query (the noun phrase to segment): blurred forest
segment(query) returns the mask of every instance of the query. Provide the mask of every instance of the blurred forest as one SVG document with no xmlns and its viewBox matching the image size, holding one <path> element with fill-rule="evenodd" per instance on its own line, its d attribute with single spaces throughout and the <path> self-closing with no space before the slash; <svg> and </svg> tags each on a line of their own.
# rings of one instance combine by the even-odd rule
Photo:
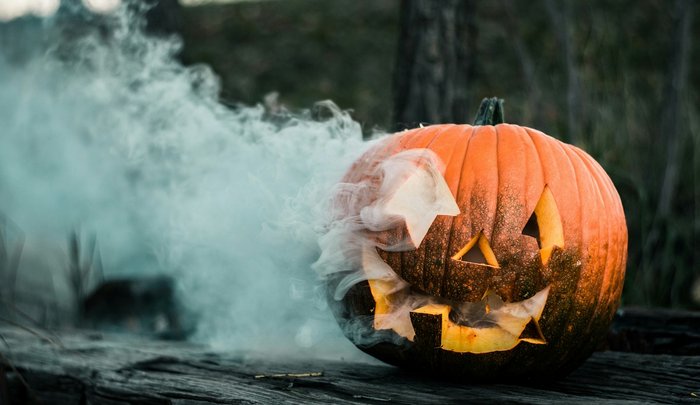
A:
<svg viewBox="0 0 700 405">
<path fill-rule="evenodd" d="M 533 127 L 585 149 L 605 167 L 619 190 L 626 210 L 630 238 L 628 268 L 623 304 L 700 307 L 700 91 L 700 72 L 698 68 L 700 25 L 692 22 L 700 10 L 691 0 L 551 1 L 520 2 L 504 0 L 489 2 L 470 2 L 468 53 L 470 66 L 465 90 L 469 97 L 464 118 L 469 123 L 480 98 L 497 95 L 506 99 L 506 121 Z M 231 102 L 258 103 L 270 93 L 267 103 L 280 103 L 291 109 L 306 107 L 318 99 L 332 99 L 343 109 L 350 109 L 368 134 L 376 128 L 392 130 L 392 98 L 401 2 L 393 0 L 357 1 L 289 0 L 183 7 L 179 25 L 185 44 L 182 59 L 187 63 L 209 63 L 222 79 L 222 97 Z"/>
</svg>

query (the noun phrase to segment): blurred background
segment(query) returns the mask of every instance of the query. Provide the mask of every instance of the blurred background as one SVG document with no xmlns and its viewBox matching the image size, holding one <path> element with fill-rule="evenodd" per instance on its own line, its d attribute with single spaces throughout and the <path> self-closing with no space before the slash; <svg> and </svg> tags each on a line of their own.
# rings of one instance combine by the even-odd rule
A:
<svg viewBox="0 0 700 405">
<path fill-rule="evenodd" d="M 168 56 L 188 71 L 213 70 L 214 98 L 227 110 L 259 108 L 261 122 L 288 122 L 290 115 L 305 114 L 316 101 L 330 99 L 353 118 L 359 137 L 370 138 L 374 133 L 439 122 L 471 122 L 482 97 L 504 97 L 507 122 L 533 127 L 562 140 L 580 146 L 596 158 L 611 176 L 623 200 L 629 228 L 629 257 L 622 305 L 657 306 L 700 309 L 700 68 L 700 24 L 697 19 L 700 8 L 693 0 L 595 1 L 574 0 L 496 1 L 299 0 L 253 1 L 162 0 L 151 2 L 141 22 L 149 36 L 171 44 Z M 109 32 L 109 16 L 124 5 L 118 0 L 0 0 L 0 40 L 6 60 L 22 59 L 13 45 L 21 37 L 25 48 L 46 40 L 29 41 L 51 21 L 62 21 L 63 42 L 89 31 Z M 66 232 L 67 284 L 84 301 L 100 282 L 81 282 L 81 271 L 101 279 L 94 240 L 88 235 Z M 9 211 L 0 225 L 0 281 L 9 290 L 17 276 L 18 262 L 28 259 L 17 241 L 24 227 Z M 145 289 L 159 295 L 177 295 L 169 280 L 155 277 Z M 118 295 L 132 287 L 107 286 Z M 94 303 L 89 310 L 98 313 L 104 309 Z M 166 312 L 168 323 L 181 322 Z M 318 121 L 313 110 L 306 117 Z M 0 203 L 0 210 L 12 211 Z"/>
<path fill-rule="evenodd" d="M 626 210 L 630 239 L 624 305 L 700 306 L 700 70 L 700 24 L 692 24 L 700 9 L 690 1 L 544 1 L 523 2 L 507 1 L 467 1 L 463 9 L 443 3 L 444 10 L 461 12 L 465 57 L 462 84 L 466 93 L 463 115 L 448 117 L 470 122 L 482 97 L 499 96 L 506 100 L 506 121 L 532 127 L 589 151 L 604 167 L 620 192 Z M 400 34 L 401 1 L 383 0 L 365 2 L 298 0 L 210 4 L 181 8 L 180 31 L 186 43 L 181 57 L 186 63 L 205 62 L 223 78 L 223 99 L 255 103 L 274 91 L 283 105 L 302 106 L 319 99 L 332 99 L 342 108 L 349 108 L 366 133 L 377 127 L 389 130 L 397 128 L 393 95 Z"/>
</svg>

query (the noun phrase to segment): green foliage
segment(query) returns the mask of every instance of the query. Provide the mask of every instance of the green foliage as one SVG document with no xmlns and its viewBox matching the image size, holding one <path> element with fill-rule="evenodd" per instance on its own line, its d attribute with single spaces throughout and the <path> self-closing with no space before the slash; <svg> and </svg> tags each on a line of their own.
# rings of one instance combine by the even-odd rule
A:
<svg viewBox="0 0 700 405">
<path fill-rule="evenodd" d="M 203 7 L 185 8 L 183 31 L 185 49 L 182 56 L 185 62 L 209 64 L 223 78 L 222 95 L 227 100 L 252 104 L 260 102 L 266 94 L 274 91 L 280 93 L 280 102 L 288 106 L 307 107 L 320 100 L 331 99 L 339 105 L 354 110 L 357 117 L 371 128 L 374 124 L 385 125 L 391 103 L 391 82 L 398 27 L 398 3 L 392 0 L 383 0 L 366 2 L 311 0 L 249 2 L 233 5 L 214 5 Z"/>
</svg>

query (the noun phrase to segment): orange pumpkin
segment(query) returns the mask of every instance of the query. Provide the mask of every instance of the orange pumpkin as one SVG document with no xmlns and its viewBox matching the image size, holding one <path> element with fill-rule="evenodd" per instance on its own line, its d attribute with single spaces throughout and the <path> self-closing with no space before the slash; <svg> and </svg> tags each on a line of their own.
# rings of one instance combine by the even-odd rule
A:
<svg viewBox="0 0 700 405">
<path fill-rule="evenodd" d="M 496 380 L 563 376 L 588 357 L 606 333 L 620 299 L 626 261 L 627 233 L 622 205 L 616 189 L 600 165 L 582 150 L 533 129 L 502 123 L 502 100 L 488 99 L 483 103 L 475 125 L 433 125 L 397 133 L 380 142 L 358 159 L 342 180 L 343 190 L 335 198 L 336 223 L 354 224 L 345 234 L 344 260 L 349 264 L 344 271 L 329 275 L 336 317 L 347 335 L 361 349 L 388 363 L 463 379 Z"/>
</svg>

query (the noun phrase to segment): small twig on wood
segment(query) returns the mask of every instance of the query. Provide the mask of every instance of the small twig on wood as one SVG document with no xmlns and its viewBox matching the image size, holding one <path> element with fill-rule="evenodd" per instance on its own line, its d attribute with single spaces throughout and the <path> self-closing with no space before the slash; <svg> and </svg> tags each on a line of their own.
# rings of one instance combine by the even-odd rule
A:
<svg viewBox="0 0 700 405">
<path fill-rule="evenodd" d="M 386 402 L 390 402 L 391 398 L 378 397 L 363 395 L 358 394 L 354 394 L 353 397 L 355 399 L 362 399 L 374 401 Z"/>
<path fill-rule="evenodd" d="M 269 374 L 265 374 L 255 375 L 255 379 L 272 378 L 300 378 L 315 377 L 319 377 L 323 376 L 323 372 L 310 372 L 306 373 L 291 373 Z"/>
</svg>

